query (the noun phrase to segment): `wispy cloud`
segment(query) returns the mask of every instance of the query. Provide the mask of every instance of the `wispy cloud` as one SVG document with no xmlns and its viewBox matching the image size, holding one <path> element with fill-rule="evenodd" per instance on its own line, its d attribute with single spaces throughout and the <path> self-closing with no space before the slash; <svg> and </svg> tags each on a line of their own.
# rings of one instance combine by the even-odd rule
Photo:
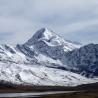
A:
<svg viewBox="0 0 98 98">
<path fill-rule="evenodd" d="M 0 40 L 0 43 L 6 43 L 6 41 L 10 43 L 13 44 L 21 42 L 22 43 L 24 42 L 34 34 L 34 32 L 42 27 L 47 27 L 53 30 L 64 37 L 66 39 L 74 40 L 76 41 L 80 41 L 84 43 L 94 42 L 97 43 L 98 41 L 97 37 L 95 36 L 98 36 L 97 31 L 98 33 L 98 0 L 0 0 L 0 39 L 2 38 L 2 41 Z M 7 35 L 9 34 L 5 34 L 5 32 L 11 32 L 10 36 Z M 7 37 L 3 38 L 3 37 L 3 32 L 5 35 Z"/>
</svg>

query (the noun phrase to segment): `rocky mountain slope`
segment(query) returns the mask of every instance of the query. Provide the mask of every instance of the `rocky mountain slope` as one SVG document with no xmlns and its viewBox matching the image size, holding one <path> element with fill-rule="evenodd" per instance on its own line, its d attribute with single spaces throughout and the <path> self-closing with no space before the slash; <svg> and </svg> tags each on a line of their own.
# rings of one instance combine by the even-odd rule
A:
<svg viewBox="0 0 98 98">
<path fill-rule="evenodd" d="M 14 47 L 9 45 L 0 45 L 0 81 L 13 83 L 14 84 L 19 84 L 28 85 L 26 84 L 33 85 L 56 85 L 73 86 L 86 83 L 96 82 L 98 80 L 94 78 L 88 78 L 80 74 L 84 72 L 84 71 L 79 70 L 80 67 L 76 67 L 77 66 L 81 66 L 77 64 L 78 65 L 73 64 L 73 60 L 76 64 L 77 62 L 75 61 L 79 58 L 76 58 L 77 53 L 77 52 L 74 51 L 80 51 L 81 49 L 81 45 L 63 39 L 52 31 L 47 29 L 48 28 L 42 28 L 34 34 L 32 38 L 29 39 L 26 43 L 22 44 L 23 45 L 18 44 Z M 88 58 L 84 56 L 84 60 L 86 58 Z M 76 69 L 78 68 L 78 72 Z M 82 56 L 79 57 L 82 58 Z M 90 59 L 91 61 L 93 60 L 91 59 Z M 86 69 L 85 72 L 87 72 Z M 90 50 L 88 53 L 89 54 Z M 74 60 L 75 57 L 76 59 Z M 89 66 L 88 64 L 88 66 L 87 69 Z"/>
<path fill-rule="evenodd" d="M 98 75 L 98 44 L 89 44 L 85 46 L 84 46 L 79 49 L 76 49 L 72 51 L 67 53 L 66 56 L 67 65 L 71 66 L 71 68 L 72 70 L 74 66 L 74 70 L 72 71 L 76 71 L 74 72 L 84 75 L 88 77 L 97 77 Z"/>
</svg>

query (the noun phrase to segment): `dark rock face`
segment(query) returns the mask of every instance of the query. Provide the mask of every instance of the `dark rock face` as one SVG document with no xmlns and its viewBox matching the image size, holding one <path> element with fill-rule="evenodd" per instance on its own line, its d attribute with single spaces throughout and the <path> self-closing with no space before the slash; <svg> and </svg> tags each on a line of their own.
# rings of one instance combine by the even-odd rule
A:
<svg viewBox="0 0 98 98">
<path fill-rule="evenodd" d="M 39 52 L 40 53 L 50 57 L 51 58 L 56 60 L 57 59 L 61 60 L 65 65 L 65 56 L 66 52 L 70 51 L 78 47 L 78 44 L 73 43 L 69 41 L 65 41 L 63 38 L 56 34 L 52 31 L 47 29 L 48 28 L 43 28 L 39 30 L 32 36 L 34 37 L 30 37 L 32 38 L 28 40 L 24 45 L 24 46 L 29 47 L 33 47 L 35 51 Z"/>
<path fill-rule="evenodd" d="M 76 71 L 77 72 L 82 74 L 83 75 L 90 76 L 90 77 L 94 76 L 98 76 L 98 44 L 91 44 L 84 46 L 79 49 L 76 49 L 72 51 L 67 53 L 66 56 L 67 65 L 71 66 L 73 68 L 74 67 Z"/>
</svg>

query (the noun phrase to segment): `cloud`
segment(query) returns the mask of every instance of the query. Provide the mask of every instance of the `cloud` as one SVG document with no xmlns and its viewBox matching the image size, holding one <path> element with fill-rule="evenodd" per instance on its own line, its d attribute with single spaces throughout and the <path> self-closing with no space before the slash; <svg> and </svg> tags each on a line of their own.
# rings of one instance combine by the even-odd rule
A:
<svg viewBox="0 0 98 98">
<path fill-rule="evenodd" d="M 7 42 L 11 44 L 22 43 L 23 43 L 29 39 L 34 33 L 34 32 L 42 27 L 47 27 L 53 30 L 62 36 L 66 39 L 78 41 L 80 41 L 84 43 L 95 42 L 95 43 L 98 42 L 97 37 L 93 36 L 92 38 L 92 35 L 94 35 L 98 36 L 96 27 L 98 27 L 98 0 L 0 0 L 0 40 L 1 38 L 0 43 L 5 43 Z M 4 32 L 8 32 L 7 34 Z M 8 33 L 11 32 L 10 34 Z M 6 41 L 5 39 L 6 37 Z"/>
</svg>

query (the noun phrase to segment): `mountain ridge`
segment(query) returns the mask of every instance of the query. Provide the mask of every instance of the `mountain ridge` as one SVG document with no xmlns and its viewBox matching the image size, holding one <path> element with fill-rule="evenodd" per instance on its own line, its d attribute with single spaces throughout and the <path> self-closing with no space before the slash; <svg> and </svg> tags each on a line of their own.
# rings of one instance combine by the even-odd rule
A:
<svg viewBox="0 0 98 98">
<path fill-rule="evenodd" d="M 77 71 L 73 69 L 75 68 L 76 69 L 75 67 L 68 63 L 68 60 L 71 61 L 67 58 L 71 58 L 71 54 L 76 50 L 82 49 L 81 48 L 81 46 L 74 43 L 67 41 L 63 41 L 65 40 L 52 31 L 49 30 L 45 28 L 43 28 L 39 30 L 25 43 L 21 45 L 19 44 L 18 44 L 14 47 L 10 45 L 0 45 L 0 81 L 5 81 L 17 84 L 21 84 L 40 85 L 54 85 L 69 86 L 73 86 L 88 83 L 96 82 L 98 80 L 94 78 L 89 78 L 81 75 L 81 73 L 77 73 Z M 83 47 L 85 47 L 84 45 Z"/>
</svg>

